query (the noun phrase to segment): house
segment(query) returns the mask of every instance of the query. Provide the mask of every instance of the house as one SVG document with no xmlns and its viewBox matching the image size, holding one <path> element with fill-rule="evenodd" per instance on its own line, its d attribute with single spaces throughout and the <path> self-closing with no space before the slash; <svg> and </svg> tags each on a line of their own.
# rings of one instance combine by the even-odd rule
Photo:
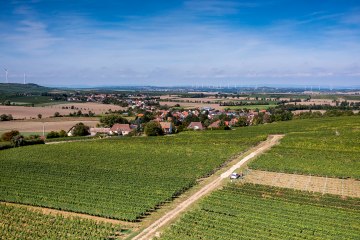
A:
<svg viewBox="0 0 360 240">
<path fill-rule="evenodd" d="M 201 122 L 191 122 L 187 128 L 189 129 L 198 130 L 204 130 L 204 128 Z"/>
<path fill-rule="evenodd" d="M 173 118 L 178 119 L 180 118 L 180 113 L 176 112 L 172 114 L 173 116 Z"/>
<path fill-rule="evenodd" d="M 238 122 L 239 121 L 238 118 L 232 118 L 230 121 L 229 125 L 231 126 L 235 126 Z"/>
<path fill-rule="evenodd" d="M 218 120 L 214 122 L 207 127 L 209 128 L 220 128 L 221 124 L 221 122 L 222 121 Z M 224 121 L 223 124 L 228 127 L 229 127 L 230 122 L 228 121 Z"/>
<path fill-rule="evenodd" d="M 216 121 L 212 123 L 207 127 L 209 128 L 219 128 L 220 126 L 220 120 Z"/>
<path fill-rule="evenodd" d="M 182 112 L 181 113 L 181 118 L 184 119 L 189 115 L 189 112 L 185 111 L 184 111 Z"/>
<path fill-rule="evenodd" d="M 202 110 L 206 111 L 210 111 L 214 110 L 214 108 L 206 106 L 207 107 L 202 107 Z"/>
<path fill-rule="evenodd" d="M 170 112 L 166 110 L 160 110 L 158 111 L 159 113 L 159 117 L 163 119 L 165 119 L 167 114 Z"/>
<path fill-rule="evenodd" d="M 173 131 L 172 123 L 170 122 L 160 122 L 161 127 L 165 134 L 171 134 Z"/>
<path fill-rule="evenodd" d="M 110 132 L 110 128 L 90 128 L 90 134 L 91 136 L 95 136 L 97 134 L 109 134 Z"/>
<path fill-rule="evenodd" d="M 71 137 L 72 135 L 73 137 L 75 126 L 71 127 L 67 132 L 67 136 Z"/>
<path fill-rule="evenodd" d="M 130 133 L 131 131 L 130 125 L 128 124 L 114 124 L 110 130 L 110 134 L 126 135 Z"/>
<path fill-rule="evenodd" d="M 192 114 L 196 116 L 199 116 L 200 112 L 198 110 L 194 110 L 193 112 L 192 110 Z"/>
</svg>

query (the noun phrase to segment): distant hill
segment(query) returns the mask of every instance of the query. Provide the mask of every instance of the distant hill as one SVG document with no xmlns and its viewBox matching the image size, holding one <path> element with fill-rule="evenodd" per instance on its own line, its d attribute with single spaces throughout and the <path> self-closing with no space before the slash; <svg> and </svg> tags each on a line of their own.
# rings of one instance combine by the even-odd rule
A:
<svg viewBox="0 0 360 240">
<path fill-rule="evenodd" d="M 0 83 L 0 94 L 8 95 L 25 94 L 38 94 L 43 92 L 47 92 L 52 90 L 54 89 L 50 88 L 31 83 L 27 84 L 11 83 Z"/>
</svg>

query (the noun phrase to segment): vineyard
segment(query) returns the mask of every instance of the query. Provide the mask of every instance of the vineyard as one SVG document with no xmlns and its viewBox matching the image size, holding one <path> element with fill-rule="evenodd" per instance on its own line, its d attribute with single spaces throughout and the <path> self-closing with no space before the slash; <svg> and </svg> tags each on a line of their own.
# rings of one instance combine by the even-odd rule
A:
<svg viewBox="0 0 360 240">
<path fill-rule="evenodd" d="M 0 156 L 0 200 L 64 210 L 129 221 L 138 222 L 165 203 L 182 193 L 195 184 L 197 179 L 211 174 L 229 159 L 266 138 L 267 134 L 282 133 L 287 134 L 280 145 L 273 150 L 287 157 L 277 159 L 272 150 L 254 162 L 252 166 L 271 163 L 268 167 L 288 166 L 283 171 L 290 171 L 330 176 L 329 171 L 339 176 L 350 176 L 359 179 L 359 158 L 356 158 L 358 152 L 360 117 L 338 117 L 331 118 L 298 120 L 236 129 L 231 131 L 184 132 L 174 136 L 125 138 L 66 143 L 53 145 L 41 145 L 2 150 Z M 332 153 L 321 152 L 322 147 Z M 306 160 L 301 156 L 307 156 L 311 161 Z M 292 143 L 292 147 L 285 147 Z"/>
<path fill-rule="evenodd" d="M 63 239 L 120 239 L 126 232 L 126 230 L 121 228 L 121 226 L 108 223 L 96 223 L 95 221 L 76 218 L 65 218 L 61 216 L 45 215 L 39 212 L 31 211 L 21 207 L 8 206 L 0 203 L 0 238 L 9 240 L 16 239 L 52 239 L 56 240 Z"/>
<path fill-rule="evenodd" d="M 344 199 L 331 195 L 312 194 L 288 189 L 284 189 L 258 185 L 247 184 L 238 186 L 233 184 L 215 192 L 201 202 L 199 207 L 186 214 L 176 223 L 166 230 L 160 239 L 164 240 L 211 239 L 281 239 L 359 239 L 360 225 L 360 199 L 352 198 Z"/>
<path fill-rule="evenodd" d="M 340 128 L 324 128 L 317 131 L 311 131 L 291 133 L 287 134 L 282 140 L 280 145 L 274 147 L 267 153 L 261 156 L 249 166 L 254 169 L 280 172 L 295 173 L 343 178 L 349 178 L 360 179 L 360 127 L 355 125 L 344 128 L 339 124 Z"/>
<path fill-rule="evenodd" d="M 166 201 L 170 201 L 175 197 L 196 183 L 196 179 L 210 174 L 232 156 L 265 139 L 265 135 L 255 134 L 251 132 L 229 131 L 209 131 L 207 132 L 187 132 L 179 135 L 167 137 L 131 138 L 111 139 L 83 142 L 78 142 L 17 148 L 2 151 L 0 157 L 0 200 L 65 210 L 129 221 L 139 221 Z"/>
</svg>

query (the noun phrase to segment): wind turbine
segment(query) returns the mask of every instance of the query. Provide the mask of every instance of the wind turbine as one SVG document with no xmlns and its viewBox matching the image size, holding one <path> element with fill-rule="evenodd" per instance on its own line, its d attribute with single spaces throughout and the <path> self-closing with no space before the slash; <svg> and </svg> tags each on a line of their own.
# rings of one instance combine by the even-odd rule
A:
<svg viewBox="0 0 360 240">
<path fill-rule="evenodd" d="M 24 73 L 24 84 L 26 84 L 26 73 Z"/>
<path fill-rule="evenodd" d="M 8 83 L 8 69 L 4 68 L 5 73 L 6 83 Z"/>
</svg>

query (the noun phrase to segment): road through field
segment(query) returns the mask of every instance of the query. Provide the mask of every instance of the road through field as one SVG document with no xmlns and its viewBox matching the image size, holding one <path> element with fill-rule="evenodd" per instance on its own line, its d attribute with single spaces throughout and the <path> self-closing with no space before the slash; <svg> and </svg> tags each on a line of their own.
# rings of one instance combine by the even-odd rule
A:
<svg viewBox="0 0 360 240">
<path fill-rule="evenodd" d="M 254 149 L 251 153 L 233 165 L 225 172 L 220 176 L 211 182 L 202 187 L 202 188 L 187 199 L 179 204 L 175 208 L 168 212 L 145 229 L 132 239 L 137 240 L 145 240 L 152 239 L 157 233 L 160 228 L 167 224 L 175 218 L 186 210 L 191 205 L 207 194 L 219 187 L 224 179 L 229 177 L 232 172 L 242 166 L 248 161 L 258 155 L 269 149 L 276 144 L 284 135 L 273 135 L 268 137 L 268 139 L 257 146 Z"/>
</svg>

